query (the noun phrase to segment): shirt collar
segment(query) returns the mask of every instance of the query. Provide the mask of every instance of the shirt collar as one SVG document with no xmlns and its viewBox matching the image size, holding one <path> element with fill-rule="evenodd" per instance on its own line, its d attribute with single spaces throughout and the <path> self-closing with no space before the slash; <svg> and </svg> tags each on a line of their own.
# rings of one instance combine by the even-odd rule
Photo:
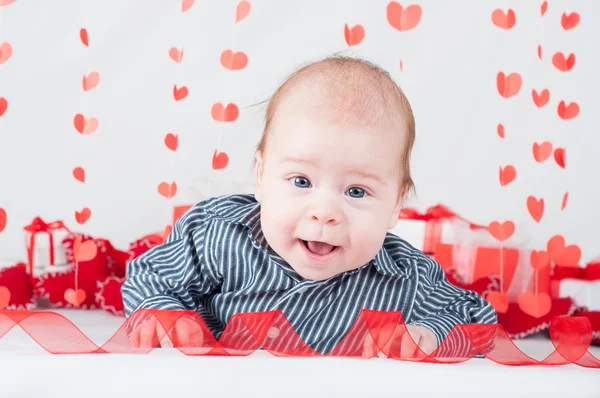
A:
<svg viewBox="0 0 600 398">
<path fill-rule="evenodd" d="M 244 203 L 232 210 L 231 214 L 225 217 L 233 222 L 240 224 L 246 227 L 253 246 L 266 251 L 272 260 L 282 267 L 296 279 L 300 280 L 302 279 L 287 262 L 274 251 L 269 245 L 262 230 L 260 220 L 260 203 L 255 199 L 254 195 L 240 195 L 248 200 Z M 383 246 L 372 260 L 368 263 L 354 270 L 346 272 L 349 274 L 356 272 L 366 267 L 370 264 L 373 264 L 376 270 L 381 274 L 395 277 L 408 275 L 406 270 L 411 268 L 397 264 L 383 244 Z"/>
</svg>

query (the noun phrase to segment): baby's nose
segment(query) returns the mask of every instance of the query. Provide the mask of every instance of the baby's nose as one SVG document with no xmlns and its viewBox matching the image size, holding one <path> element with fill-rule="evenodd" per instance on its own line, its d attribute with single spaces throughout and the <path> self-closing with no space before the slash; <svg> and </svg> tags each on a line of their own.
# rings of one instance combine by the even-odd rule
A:
<svg viewBox="0 0 600 398">
<path fill-rule="evenodd" d="M 308 214 L 310 220 L 326 225 L 335 225 L 340 222 L 341 216 L 339 212 L 334 207 L 330 206 L 321 206 L 317 207 L 313 207 Z"/>
</svg>

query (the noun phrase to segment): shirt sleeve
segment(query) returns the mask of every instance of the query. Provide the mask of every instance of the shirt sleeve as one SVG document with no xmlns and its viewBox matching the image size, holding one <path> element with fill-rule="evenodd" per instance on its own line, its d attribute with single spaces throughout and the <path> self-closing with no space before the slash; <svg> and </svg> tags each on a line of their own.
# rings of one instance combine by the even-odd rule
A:
<svg viewBox="0 0 600 398">
<path fill-rule="evenodd" d="M 473 337 L 459 330 L 452 332 L 451 338 L 445 341 L 452 329 L 458 324 L 497 324 L 497 315 L 491 304 L 477 293 L 454 286 L 448 280 L 441 266 L 431 258 L 421 254 L 417 266 L 419 274 L 416 298 L 410 321 L 406 324 L 419 325 L 429 328 L 436 335 L 438 346 L 442 345 L 435 356 L 444 356 L 461 357 L 466 355 L 473 356 L 473 346 L 480 346 L 481 339 L 491 339 L 494 334 L 495 328 L 491 328 L 483 333 L 477 333 L 478 341 L 471 344 L 469 340 Z"/>
<path fill-rule="evenodd" d="M 190 310 L 197 310 L 198 298 L 215 290 L 220 284 L 222 277 L 213 265 L 207 250 L 210 246 L 210 231 L 211 219 L 202 207 L 196 205 L 177 221 L 173 229 L 164 243 L 153 248 L 130 262 L 127 267 L 127 277 L 121 289 L 126 316 L 128 317 L 139 309 Z"/>
</svg>

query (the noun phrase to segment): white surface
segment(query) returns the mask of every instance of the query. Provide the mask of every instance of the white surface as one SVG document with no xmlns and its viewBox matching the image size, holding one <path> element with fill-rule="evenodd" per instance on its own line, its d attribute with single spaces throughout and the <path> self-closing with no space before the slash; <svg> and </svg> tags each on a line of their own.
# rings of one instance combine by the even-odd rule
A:
<svg viewBox="0 0 600 398">
<path fill-rule="evenodd" d="M 261 350 L 247 357 L 187 357 L 174 349 L 158 349 L 147 355 L 98 354 L 94 355 L 51 355 L 44 352 L 20 330 L 13 330 L 0 341 L 0 397 L 25 397 L 42 396 L 48 398 L 82 398 L 118 396 L 175 398 L 212 396 L 275 397 L 398 397 L 409 391 L 411 396 L 462 397 L 471 395 L 484 396 L 597 396 L 600 392 L 600 370 L 586 369 L 573 365 L 557 367 L 510 367 L 498 364 L 486 359 L 473 359 L 461 364 L 444 365 L 412 363 L 378 358 L 369 360 L 342 358 L 279 358 Z M 121 326 L 123 319 L 98 311 L 60 310 L 98 344 L 102 344 Z M 543 358 L 553 350 L 550 341 L 542 338 L 515 341 L 523 351 L 537 359 Z M 592 353 L 598 357 L 600 353 L 599 347 L 592 347 Z"/>
<path fill-rule="evenodd" d="M 600 255 L 596 230 L 600 214 L 600 192 L 595 185 L 600 164 L 600 112 L 595 111 L 600 84 L 600 58 L 595 38 L 600 37 L 600 1 L 550 1 L 545 17 L 539 16 L 542 0 L 462 1 L 418 0 L 399 2 L 404 6 L 419 4 L 424 12 L 418 27 L 402 33 L 391 27 L 386 18 L 387 0 L 253 0 L 249 17 L 235 24 L 236 0 L 197 1 L 189 11 L 181 13 L 181 0 L 73 1 L 19 1 L 0 9 L 0 42 L 10 42 L 14 55 L 0 66 L 0 95 L 9 101 L 7 112 L 0 118 L 0 204 L 8 213 L 7 229 L 0 234 L 0 260 L 8 263 L 25 259 L 22 228 L 37 214 L 47 220 L 63 219 L 71 229 L 111 239 L 119 249 L 147 233 L 162 231 L 170 219 L 172 205 L 192 201 L 209 191 L 206 181 L 251 183 L 252 151 L 261 134 L 264 108 L 248 106 L 268 98 L 286 76 L 299 65 L 335 52 L 360 55 L 385 67 L 406 92 L 416 114 L 417 138 L 411 165 L 419 196 L 410 204 L 422 209 L 441 202 L 471 221 L 485 225 L 494 220 L 513 220 L 516 224 L 515 240 L 540 251 L 552 235 L 562 233 L 568 243 L 582 246 L 582 263 Z M 533 143 L 547 141 L 566 150 L 566 170 L 558 167 L 552 156 L 542 164 L 535 161 L 532 152 Z M 496 89 L 496 75 L 519 72 L 524 79 L 520 93 L 509 99 L 501 98 Z M 209 113 L 215 102 L 238 104 L 241 116 L 235 123 L 215 123 Z M 227 49 L 246 52 L 249 62 L 245 70 L 228 71 L 219 64 L 220 54 Z M 490 16 L 495 8 L 514 9 L 517 23 L 509 32 L 493 26 Z M 97 132 L 83 137 L 74 130 L 73 119 L 76 113 L 99 119 Z M 344 25 L 362 24 L 366 33 L 363 42 L 349 49 L 344 39 Z M 577 56 L 573 69 L 564 73 L 551 66 L 552 56 L 559 51 Z M 580 104 L 580 116 L 567 122 L 557 117 L 557 106 L 561 100 Z M 528 213 L 526 201 L 529 194 L 545 200 L 544 216 L 538 225 Z M 504 188 L 499 185 L 499 166 L 513 165 L 517 171 L 516 180 Z M 161 181 L 178 183 L 178 194 L 170 201 L 158 195 L 157 186 Z M 101 73 L 100 85 L 90 92 L 82 92 L 82 76 L 94 71 Z M 565 32 L 560 23 L 563 11 L 580 13 L 580 24 Z M 231 160 L 224 170 L 212 171 L 213 151 L 226 152 Z M 551 92 L 548 105 L 538 110 L 530 92 L 546 88 Z M 84 227 L 75 223 L 74 214 L 86 205 L 93 213 Z M 189 87 L 189 97 L 176 103 L 172 94 L 174 84 Z M 179 149 L 174 153 L 164 146 L 167 132 L 179 135 Z M 167 54 L 172 46 L 185 49 L 181 64 L 174 63 Z M 77 165 L 86 169 L 86 184 L 79 183 L 70 174 Z M 88 30 L 90 47 L 83 46 L 78 35 L 82 27 Z M 505 140 L 498 138 L 496 124 L 504 123 Z M 570 192 L 566 210 L 560 211 L 563 194 Z M 543 46 L 543 62 L 536 55 L 537 45 Z"/>
</svg>

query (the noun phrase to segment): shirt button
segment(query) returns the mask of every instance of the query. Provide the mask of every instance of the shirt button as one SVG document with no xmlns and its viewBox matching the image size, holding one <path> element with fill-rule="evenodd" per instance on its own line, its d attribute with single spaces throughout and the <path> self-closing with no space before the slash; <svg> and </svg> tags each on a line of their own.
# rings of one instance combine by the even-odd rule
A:
<svg viewBox="0 0 600 398">
<path fill-rule="evenodd" d="M 308 289 L 309 288 L 305 286 L 300 288 L 296 291 L 296 293 L 301 294 L 307 291 Z"/>
<path fill-rule="evenodd" d="M 274 327 L 271 327 L 268 332 L 267 335 L 268 337 L 273 339 L 277 337 L 278 337 L 280 332 L 278 328 Z"/>
</svg>

